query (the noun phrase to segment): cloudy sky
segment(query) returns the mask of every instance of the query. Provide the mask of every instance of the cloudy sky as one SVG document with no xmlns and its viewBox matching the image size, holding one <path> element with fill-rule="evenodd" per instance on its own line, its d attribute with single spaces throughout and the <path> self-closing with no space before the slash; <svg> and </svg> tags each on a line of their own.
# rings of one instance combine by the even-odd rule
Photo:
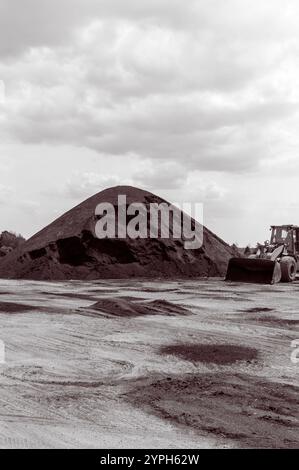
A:
<svg viewBox="0 0 299 470">
<path fill-rule="evenodd" d="M 0 0 L 0 230 L 8 229 L 20 232 L 27 237 L 85 198 L 109 186 L 120 184 L 133 184 L 150 190 L 173 202 L 186 201 L 203 202 L 205 224 L 227 241 L 242 244 L 268 238 L 268 226 L 272 223 L 299 223 L 299 0 L 104 0 Z"/>
</svg>

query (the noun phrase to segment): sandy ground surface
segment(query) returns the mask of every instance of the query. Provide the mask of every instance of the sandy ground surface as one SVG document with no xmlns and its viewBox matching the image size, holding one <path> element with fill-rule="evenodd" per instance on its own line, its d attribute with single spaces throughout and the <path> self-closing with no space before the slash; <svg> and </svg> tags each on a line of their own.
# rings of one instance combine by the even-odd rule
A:
<svg viewBox="0 0 299 470">
<path fill-rule="evenodd" d="M 55 283 L 20 281 L 0 281 L 0 339 L 6 343 L 6 362 L 0 365 L 0 448 L 126 448 L 150 447 L 154 448 L 267 447 L 299 447 L 299 365 L 291 362 L 291 341 L 299 338 L 299 284 L 267 286 L 226 283 L 220 280 L 161 282 L 134 282 L 111 281 L 99 282 L 67 282 Z"/>
</svg>

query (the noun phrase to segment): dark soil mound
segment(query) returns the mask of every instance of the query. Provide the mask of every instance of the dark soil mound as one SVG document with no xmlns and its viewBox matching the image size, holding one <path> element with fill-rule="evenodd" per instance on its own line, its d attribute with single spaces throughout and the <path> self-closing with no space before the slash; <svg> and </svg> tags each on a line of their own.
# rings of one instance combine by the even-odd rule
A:
<svg viewBox="0 0 299 470">
<path fill-rule="evenodd" d="M 222 365 L 228 365 L 240 361 L 245 361 L 250 362 L 256 360 L 258 357 L 258 351 L 255 349 L 237 345 L 223 344 L 177 344 L 165 346 L 161 350 L 161 354 L 174 355 L 185 360 L 192 362 L 210 363 Z"/>
<path fill-rule="evenodd" d="M 183 307 L 163 300 L 145 301 L 140 301 L 139 299 L 135 299 L 123 297 L 111 299 L 102 299 L 88 308 L 93 310 L 97 310 L 110 315 L 125 317 L 133 317 L 147 315 L 185 315 L 191 313 L 190 311 Z"/>
<path fill-rule="evenodd" d="M 11 302 L 0 302 L 0 313 L 22 313 L 30 311 L 37 310 L 38 308 L 39 307 L 33 306 Z"/>
<path fill-rule="evenodd" d="M 240 447 L 267 448 L 297 448 L 299 443 L 298 430 L 299 409 L 298 388 L 245 374 L 236 375 L 221 373 L 167 377 L 160 380 L 147 381 L 144 385 L 130 391 L 126 396 L 130 402 L 170 423 L 172 422 L 188 430 L 192 429 L 200 436 L 205 435 L 222 439 L 227 444 L 229 440 Z"/>
<path fill-rule="evenodd" d="M 207 229 L 203 228 L 203 246 L 194 250 L 186 249 L 183 239 L 168 238 L 150 238 L 98 239 L 95 235 L 95 227 L 97 220 L 95 213 L 96 206 L 101 202 L 110 203 L 117 209 L 118 195 L 126 195 L 127 199 L 126 204 L 137 203 L 144 203 L 148 211 L 150 203 L 166 203 L 162 199 L 148 192 L 133 187 L 121 186 L 105 190 L 88 199 L 63 215 L 38 233 L 13 252 L 4 257 L 0 262 L 0 278 L 17 278 L 43 280 L 52 280 L 118 278 L 144 277 L 155 278 L 172 278 L 200 276 L 218 276 L 224 274 L 229 259 L 232 255 L 232 248 Z M 194 220 L 189 219 L 194 227 Z"/>
</svg>

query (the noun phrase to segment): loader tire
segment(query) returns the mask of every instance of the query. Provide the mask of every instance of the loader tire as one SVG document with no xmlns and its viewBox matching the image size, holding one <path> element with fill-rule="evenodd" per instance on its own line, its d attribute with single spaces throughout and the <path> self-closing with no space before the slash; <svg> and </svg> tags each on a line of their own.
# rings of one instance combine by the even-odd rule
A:
<svg viewBox="0 0 299 470">
<path fill-rule="evenodd" d="M 295 280 L 297 271 L 297 264 L 294 258 L 290 257 L 291 256 L 287 256 L 282 258 L 280 263 L 282 276 L 281 277 L 281 282 L 292 282 Z"/>
</svg>

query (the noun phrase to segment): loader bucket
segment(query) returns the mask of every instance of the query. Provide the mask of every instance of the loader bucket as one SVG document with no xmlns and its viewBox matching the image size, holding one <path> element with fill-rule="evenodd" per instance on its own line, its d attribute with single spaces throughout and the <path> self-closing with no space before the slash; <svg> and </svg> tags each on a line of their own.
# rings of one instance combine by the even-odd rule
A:
<svg viewBox="0 0 299 470">
<path fill-rule="evenodd" d="M 276 261 L 272 261 L 268 259 L 252 258 L 231 258 L 229 263 L 226 276 L 226 280 L 240 282 L 260 283 L 267 284 L 272 284 L 280 282 L 281 278 L 281 269 L 280 264 Z"/>
</svg>

